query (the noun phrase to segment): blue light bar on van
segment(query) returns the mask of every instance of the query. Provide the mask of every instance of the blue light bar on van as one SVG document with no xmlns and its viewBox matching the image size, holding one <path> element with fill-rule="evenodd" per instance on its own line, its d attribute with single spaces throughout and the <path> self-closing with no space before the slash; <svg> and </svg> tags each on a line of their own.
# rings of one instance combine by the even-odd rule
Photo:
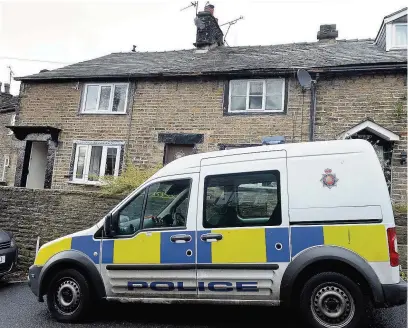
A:
<svg viewBox="0 0 408 328">
<path fill-rule="evenodd" d="M 285 143 L 285 137 L 283 136 L 271 136 L 269 137 L 263 137 L 262 140 L 262 144 L 265 145 L 283 144 Z"/>
</svg>

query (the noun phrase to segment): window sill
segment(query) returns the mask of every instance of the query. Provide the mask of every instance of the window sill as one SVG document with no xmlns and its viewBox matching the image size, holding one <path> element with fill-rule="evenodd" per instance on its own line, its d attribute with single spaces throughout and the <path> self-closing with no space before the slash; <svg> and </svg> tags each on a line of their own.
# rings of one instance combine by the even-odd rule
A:
<svg viewBox="0 0 408 328">
<path fill-rule="evenodd" d="M 80 185 L 84 185 L 97 186 L 99 187 L 103 185 L 103 183 L 99 181 L 67 181 L 68 184 Z"/>
<path fill-rule="evenodd" d="M 389 51 L 398 50 L 407 50 L 408 45 L 404 45 L 406 46 L 393 46 L 389 48 Z"/>
<path fill-rule="evenodd" d="M 242 116 L 261 115 L 282 115 L 286 114 L 286 111 L 284 110 L 278 110 L 274 111 L 268 110 L 269 111 L 263 110 L 246 110 L 242 111 L 226 111 L 225 110 L 224 115 L 232 115 L 230 116 L 237 115 Z"/>
<path fill-rule="evenodd" d="M 87 111 L 88 112 L 81 111 L 80 114 L 83 115 L 125 115 L 128 113 L 126 112 L 107 112 Z"/>
</svg>

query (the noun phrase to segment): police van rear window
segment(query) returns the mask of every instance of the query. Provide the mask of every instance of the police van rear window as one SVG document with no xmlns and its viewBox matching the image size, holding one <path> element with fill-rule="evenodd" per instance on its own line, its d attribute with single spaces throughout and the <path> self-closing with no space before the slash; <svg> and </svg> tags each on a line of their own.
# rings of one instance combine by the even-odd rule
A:
<svg viewBox="0 0 408 328">
<path fill-rule="evenodd" d="M 282 223 L 280 200 L 280 175 L 278 170 L 257 172 L 208 176 L 205 178 L 205 190 L 203 224 L 205 228 L 235 227 L 252 226 L 276 226 Z"/>
</svg>

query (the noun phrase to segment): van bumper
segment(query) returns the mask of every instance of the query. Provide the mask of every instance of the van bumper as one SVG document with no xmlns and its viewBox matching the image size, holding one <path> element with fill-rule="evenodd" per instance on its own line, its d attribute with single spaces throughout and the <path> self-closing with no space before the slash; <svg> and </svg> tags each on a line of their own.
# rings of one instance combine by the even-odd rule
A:
<svg viewBox="0 0 408 328">
<path fill-rule="evenodd" d="M 40 293 L 39 278 L 42 268 L 41 266 L 32 265 L 29 269 L 28 278 L 28 284 L 35 296 L 40 300 Z"/>
<path fill-rule="evenodd" d="M 401 282 L 397 284 L 383 284 L 382 287 L 384 295 L 384 302 L 385 307 L 391 307 L 406 304 L 407 300 L 407 282 L 403 281 L 399 281 Z"/>
</svg>

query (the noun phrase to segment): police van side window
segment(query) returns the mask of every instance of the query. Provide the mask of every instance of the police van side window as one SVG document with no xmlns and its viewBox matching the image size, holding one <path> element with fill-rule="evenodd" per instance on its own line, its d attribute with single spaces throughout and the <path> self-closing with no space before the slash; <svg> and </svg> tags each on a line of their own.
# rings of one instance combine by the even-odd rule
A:
<svg viewBox="0 0 408 328">
<path fill-rule="evenodd" d="M 137 196 L 123 208 L 119 211 L 119 235 L 131 235 L 141 229 L 148 229 L 176 227 L 185 227 L 188 211 L 191 179 L 184 179 L 182 180 L 177 180 L 160 182 L 152 184 Z"/>
<path fill-rule="evenodd" d="M 205 190 L 203 224 L 205 228 L 235 227 L 256 226 L 275 226 L 280 225 L 282 221 L 280 201 L 280 176 L 278 170 L 260 172 L 207 176 L 205 180 Z"/>
</svg>

